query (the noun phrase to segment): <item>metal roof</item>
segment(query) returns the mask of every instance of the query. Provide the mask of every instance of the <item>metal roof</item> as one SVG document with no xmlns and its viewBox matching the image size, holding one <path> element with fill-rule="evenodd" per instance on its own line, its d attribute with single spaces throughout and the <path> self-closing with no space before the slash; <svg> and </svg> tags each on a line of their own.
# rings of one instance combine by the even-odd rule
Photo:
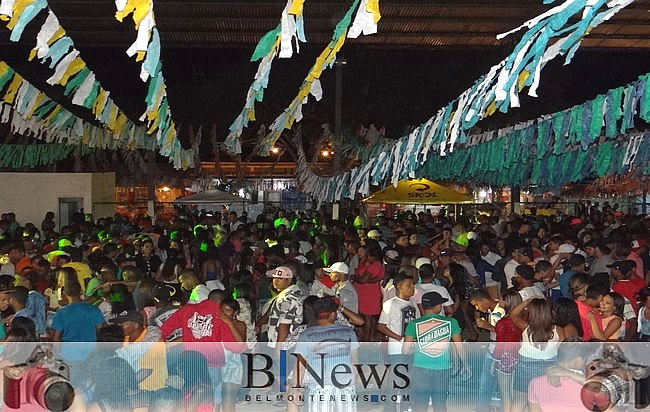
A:
<svg viewBox="0 0 650 412">
<path fill-rule="evenodd" d="M 383 49 L 496 48 L 516 41 L 516 37 L 496 41 L 496 35 L 509 30 L 552 6 L 542 4 L 542 0 L 401 0 L 381 0 L 380 7 L 382 15 L 378 34 L 349 40 L 345 46 Z M 206 0 L 200 1 L 154 0 L 154 10 L 165 48 L 253 48 L 263 34 L 278 24 L 286 0 Z M 132 21 L 128 17 L 122 25 L 114 19 L 115 8 L 112 1 L 96 0 L 50 0 L 49 3 L 76 44 L 83 47 L 127 47 L 134 39 Z M 602 24 L 583 40 L 583 47 L 598 48 L 650 48 L 650 0 L 638 0 L 619 13 L 609 22 Z M 319 47 L 328 42 L 336 22 L 349 5 L 349 0 L 306 0 L 305 5 L 305 23 L 308 40 L 306 47 Z M 33 23 L 27 30 L 36 31 Z"/>
</svg>

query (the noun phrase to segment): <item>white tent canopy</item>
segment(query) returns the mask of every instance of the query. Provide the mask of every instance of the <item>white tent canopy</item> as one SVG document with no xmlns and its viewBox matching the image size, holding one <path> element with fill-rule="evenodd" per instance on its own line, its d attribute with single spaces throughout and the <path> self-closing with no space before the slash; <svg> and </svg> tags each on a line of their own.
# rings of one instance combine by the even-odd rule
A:
<svg viewBox="0 0 650 412">
<path fill-rule="evenodd" d="M 193 205 L 216 204 L 227 204 L 248 202 L 248 200 L 216 189 L 212 189 L 192 195 L 177 199 L 172 203 L 183 205 Z"/>
</svg>

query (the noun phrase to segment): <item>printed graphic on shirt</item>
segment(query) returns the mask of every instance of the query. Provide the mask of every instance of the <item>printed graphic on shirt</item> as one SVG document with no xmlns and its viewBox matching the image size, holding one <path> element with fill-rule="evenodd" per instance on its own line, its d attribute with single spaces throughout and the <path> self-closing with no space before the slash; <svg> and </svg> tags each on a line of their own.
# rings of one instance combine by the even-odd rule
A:
<svg viewBox="0 0 650 412">
<path fill-rule="evenodd" d="M 194 338 L 197 339 L 201 339 L 212 335 L 213 321 L 212 323 L 213 316 L 210 314 L 203 316 L 196 311 L 193 316 L 188 319 L 187 326 L 191 331 Z"/>
<path fill-rule="evenodd" d="M 411 322 L 416 319 L 417 315 L 416 308 L 410 305 L 407 305 L 401 309 L 401 335 L 404 336 L 405 334 L 407 325 Z"/>
<path fill-rule="evenodd" d="M 417 341 L 421 351 L 424 354 L 434 358 L 443 354 L 447 349 L 451 340 L 451 322 L 433 318 L 417 323 L 416 326 Z"/>
</svg>

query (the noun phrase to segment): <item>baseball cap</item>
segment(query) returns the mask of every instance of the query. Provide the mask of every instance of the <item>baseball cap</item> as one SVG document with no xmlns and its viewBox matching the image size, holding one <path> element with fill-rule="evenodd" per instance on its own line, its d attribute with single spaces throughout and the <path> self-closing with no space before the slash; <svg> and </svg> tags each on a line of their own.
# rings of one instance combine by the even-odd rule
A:
<svg viewBox="0 0 650 412">
<path fill-rule="evenodd" d="M 634 249 L 638 249 L 646 246 L 646 242 L 645 239 L 639 239 L 637 240 L 633 240 L 631 243 L 631 247 Z"/>
<path fill-rule="evenodd" d="M 367 237 L 373 239 L 378 239 L 381 237 L 381 233 L 377 230 L 372 230 L 368 232 Z"/>
<path fill-rule="evenodd" d="M 127 322 L 135 322 L 140 324 L 144 324 L 144 320 L 140 313 L 136 310 L 128 310 L 122 312 L 114 318 L 109 321 L 112 323 L 117 324 L 121 324 Z"/>
<path fill-rule="evenodd" d="M 400 253 L 395 250 L 390 250 L 386 251 L 385 256 L 385 260 L 389 261 L 385 263 L 399 263 L 400 258 L 399 254 Z"/>
<path fill-rule="evenodd" d="M 431 260 L 429 258 L 423 257 L 419 257 L 415 262 L 415 267 L 419 270 L 422 265 L 427 264 L 431 264 Z"/>
<path fill-rule="evenodd" d="M 557 251 L 559 253 L 568 253 L 572 254 L 578 249 L 572 245 L 568 244 L 561 244 Z"/>
<path fill-rule="evenodd" d="M 422 303 L 421 303 L 423 308 L 431 308 L 444 303 L 448 301 L 448 299 L 443 297 L 438 293 L 433 291 L 425 293 L 422 297 Z"/>
<path fill-rule="evenodd" d="M 334 272 L 339 273 L 343 273 L 347 275 L 349 273 L 349 269 L 348 265 L 343 262 L 336 262 L 328 268 L 324 268 L 324 271 L 330 273 Z"/>
<path fill-rule="evenodd" d="M 569 224 L 570 226 L 574 226 L 579 225 L 583 223 L 583 220 L 580 218 L 576 218 L 578 217 L 571 219 L 570 223 Z"/>
<path fill-rule="evenodd" d="M 609 268 L 617 269 L 624 273 L 626 273 L 630 271 L 631 270 L 636 268 L 636 264 L 637 263 L 632 260 L 622 260 L 612 263 L 611 265 L 607 265 L 608 269 Z"/>
<path fill-rule="evenodd" d="M 276 268 L 273 272 L 271 277 L 273 278 L 288 279 L 292 279 L 294 276 L 292 269 L 288 267 L 285 266 L 281 266 Z"/>
</svg>

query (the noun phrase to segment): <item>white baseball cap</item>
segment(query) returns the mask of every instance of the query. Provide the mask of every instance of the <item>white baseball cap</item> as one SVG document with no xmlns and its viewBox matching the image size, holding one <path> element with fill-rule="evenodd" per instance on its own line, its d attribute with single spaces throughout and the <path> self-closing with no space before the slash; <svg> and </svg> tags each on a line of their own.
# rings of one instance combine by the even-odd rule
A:
<svg viewBox="0 0 650 412">
<path fill-rule="evenodd" d="M 349 269 L 348 265 L 343 262 L 336 262 L 328 268 L 326 268 L 322 269 L 326 272 L 330 273 L 334 272 L 339 273 L 349 274 Z"/>
<path fill-rule="evenodd" d="M 423 257 L 419 257 L 415 262 L 415 267 L 419 270 L 422 265 L 427 264 L 431 264 L 431 260 L 429 258 Z"/>
<path fill-rule="evenodd" d="M 378 239 L 381 237 L 381 233 L 377 230 L 372 230 L 368 232 L 367 237 L 373 239 Z"/>
<path fill-rule="evenodd" d="M 292 279 L 294 276 L 293 271 L 289 267 L 281 266 L 279 267 L 278 267 L 273 271 L 272 278 Z"/>
</svg>

